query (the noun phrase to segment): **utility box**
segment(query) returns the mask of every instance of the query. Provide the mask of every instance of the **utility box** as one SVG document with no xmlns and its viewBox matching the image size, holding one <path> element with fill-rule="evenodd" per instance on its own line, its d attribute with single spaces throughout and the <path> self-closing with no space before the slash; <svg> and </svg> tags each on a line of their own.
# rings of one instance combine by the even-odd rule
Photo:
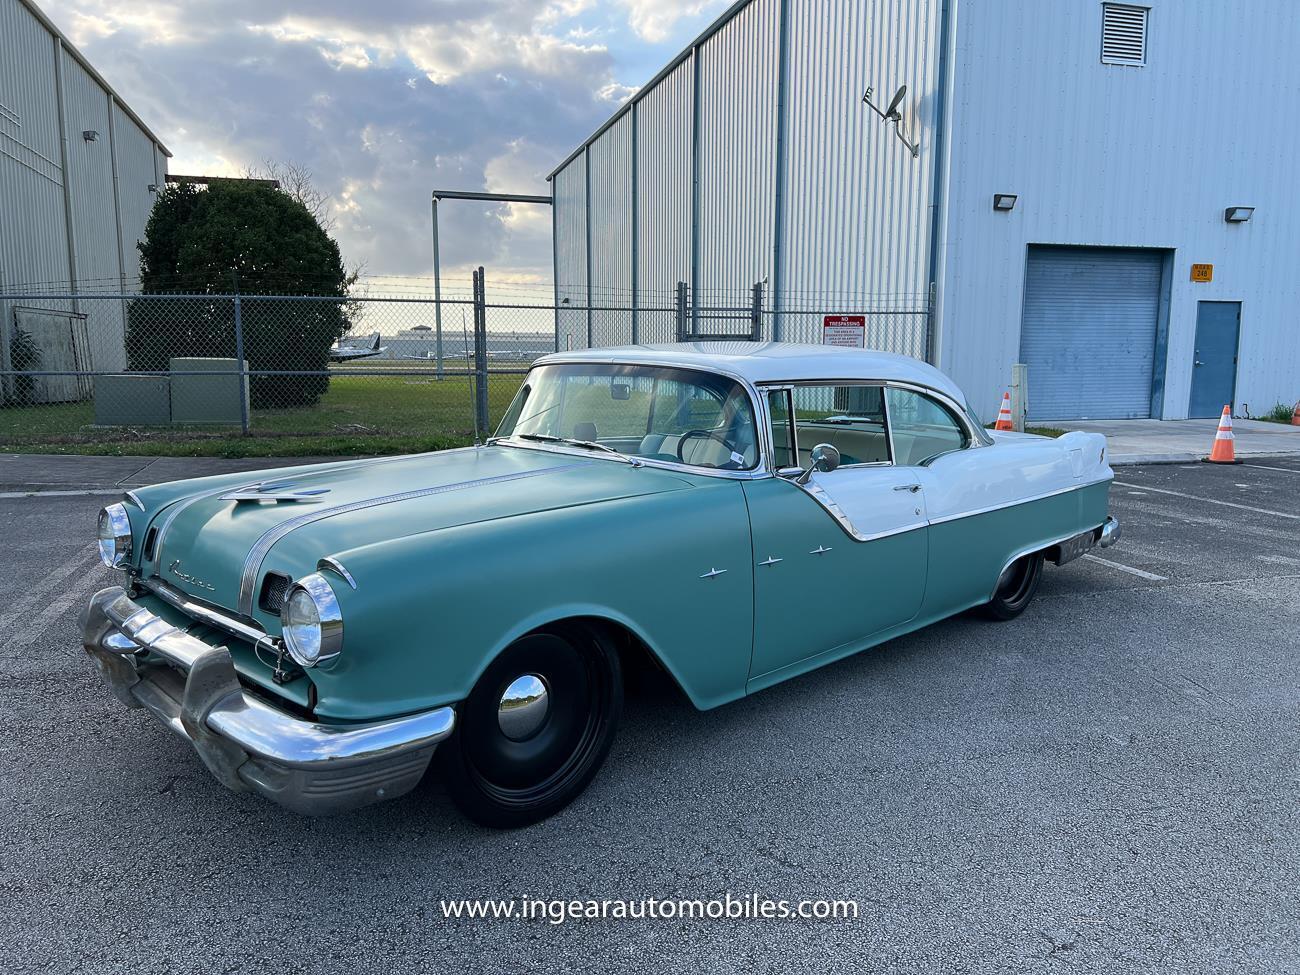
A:
<svg viewBox="0 0 1300 975">
<path fill-rule="evenodd" d="M 104 375 L 94 378 L 94 421 L 96 425 L 107 426 L 168 425 L 171 421 L 171 395 L 169 377 L 160 376 Z"/>
<path fill-rule="evenodd" d="M 239 361 L 234 359 L 208 358 L 175 358 L 170 360 L 171 382 L 171 421 L 176 424 L 227 424 L 238 425 L 242 422 L 241 403 L 248 403 L 248 386 L 245 363 L 242 377 Z"/>
</svg>

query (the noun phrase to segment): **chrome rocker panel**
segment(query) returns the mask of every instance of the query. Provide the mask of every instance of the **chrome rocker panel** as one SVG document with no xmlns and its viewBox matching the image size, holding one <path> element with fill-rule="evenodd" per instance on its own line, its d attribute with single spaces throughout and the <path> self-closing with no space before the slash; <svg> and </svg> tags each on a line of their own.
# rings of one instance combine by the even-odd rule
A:
<svg viewBox="0 0 1300 975">
<path fill-rule="evenodd" d="M 185 633 L 130 599 L 121 587 L 109 587 L 93 596 L 83 619 L 83 646 L 107 679 L 115 696 L 130 708 L 146 708 L 162 723 L 191 743 L 210 772 L 231 790 L 255 792 L 305 816 L 337 813 L 401 795 L 413 789 L 423 775 L 436 748 L 455 728 L 455 711 L 450 707 L 368 724 L 331 726 L 294 717 L 243 691 L 227 648 L 210 646 Z"/>
</svg>

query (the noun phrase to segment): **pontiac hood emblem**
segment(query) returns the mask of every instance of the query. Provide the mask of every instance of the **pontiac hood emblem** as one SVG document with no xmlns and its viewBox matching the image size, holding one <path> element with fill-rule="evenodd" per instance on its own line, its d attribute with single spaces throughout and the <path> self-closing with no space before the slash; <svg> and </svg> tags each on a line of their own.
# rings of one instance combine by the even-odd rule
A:
<svg viewBox="0 0 1300 975">
<path fill-rule="evenodd" d="M 215 591 L 215 586 L 190 574 L 181 571 L 181 560 L 177 559 L 171 562 L 168 567 L 168 571 L 177 578 L 195 587 L 202 588 L 211 591 Z"/>
</svg>

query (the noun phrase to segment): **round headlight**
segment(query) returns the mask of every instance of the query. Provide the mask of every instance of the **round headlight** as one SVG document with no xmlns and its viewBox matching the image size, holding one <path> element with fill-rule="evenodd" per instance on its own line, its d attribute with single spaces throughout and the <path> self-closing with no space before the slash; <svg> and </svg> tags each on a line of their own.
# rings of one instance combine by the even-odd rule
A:
<svg viewBox="0 0 1300 975">
<path fill-rule="evenodd" d="M 120 567 L 125 564 L 131 553 L 132 534 L 129 519 L 124 505 L 117 503 L 102 509 L 99 515 L 97 536 L 99 554 L 102 561 L 108 567 Z"/>
<path fill-rule="evenodd" d="M 339 605 L 332 589 L 320 574 L 313 573 L 297 581 L 290 590 L 281 610 L 282 634 L 290 657 L 305 669 L 333 660 L 342 649 L 343 627 Z"/>
</svg>

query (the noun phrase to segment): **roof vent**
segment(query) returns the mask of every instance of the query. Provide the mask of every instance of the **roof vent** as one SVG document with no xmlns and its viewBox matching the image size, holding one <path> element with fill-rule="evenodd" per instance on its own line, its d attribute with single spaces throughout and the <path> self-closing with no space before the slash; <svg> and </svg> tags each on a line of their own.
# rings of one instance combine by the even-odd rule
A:
<svg viewBox="0 0 1300 975">
<path fill-rule="evenodd" d="M 1123 65 L 1142 66 L 1146 63 L 1148 8 L 1109 3 L 1103 3 L 1102 57 L 1102 63 Z"/>
</svg>

